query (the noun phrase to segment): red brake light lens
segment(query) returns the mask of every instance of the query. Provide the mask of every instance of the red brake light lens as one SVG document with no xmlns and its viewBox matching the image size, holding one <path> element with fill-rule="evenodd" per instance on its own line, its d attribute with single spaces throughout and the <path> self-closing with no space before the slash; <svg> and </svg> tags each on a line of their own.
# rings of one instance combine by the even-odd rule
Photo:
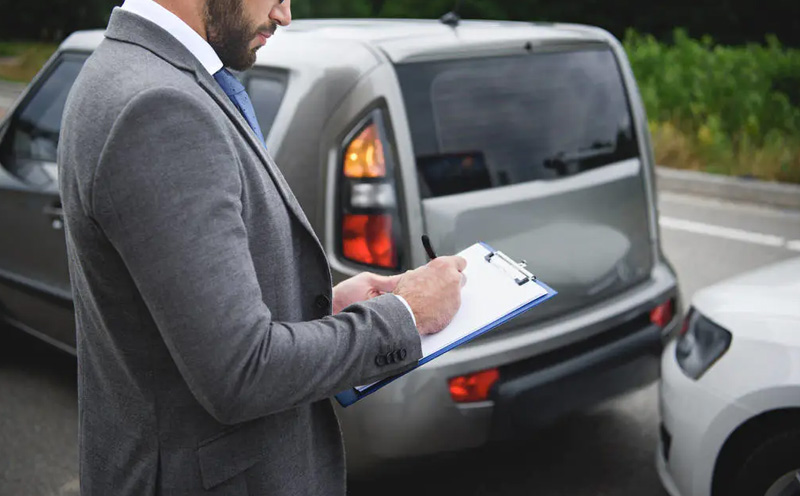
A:
<svg viewBox="0 0 800 496">
<path fill-rule="evenodd" d="M 388 268 L 397 267 L 397 258 L 392 229 L 392 215 L 358 215 L 348 214 L 344 215 L 342 231 L 343 253 L 346 258 L 366 264 Z"/>
<path fill-rule="evenodd" d="M 452 399 L 458 403 L 464 403 L 486 401 L 489 396 L 489 391 L 499 378 L 499 372 L 496 368 L 487 370 L 463 376 L 456 377 L 449 380 L 449 388 Z"/>
<path fill-rule="evenodd" d="M 654 308 L 650 314 L 650 319 L 652 323 L 662 328 L 667 326 L 671 322 L 674 315 L 673 300 L 671 299 Z"/>
</svg>

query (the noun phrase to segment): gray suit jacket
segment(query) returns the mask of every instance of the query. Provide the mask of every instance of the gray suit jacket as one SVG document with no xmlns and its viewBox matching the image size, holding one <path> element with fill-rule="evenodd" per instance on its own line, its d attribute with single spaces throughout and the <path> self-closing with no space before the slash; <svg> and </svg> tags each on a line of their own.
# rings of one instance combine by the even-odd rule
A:
<svg viewBox="0 0 800 496">
<path fill-rule="evenodd" d="M 420 341 L 409 312 L 396 297 L 386 294 L 331 317 L 331 280 L 325 253 L 282 175 L 253 132 L 211 76 L 179 42 L 157 26 L 133 14 L 115 8 L 104 40 L 86 63 L 67 101 L 59 150 L 60 178 L 76 317 L 79 374 L 80 476 L 82 495 L 295 495 L 345 494 L 344 456 L 338 424 L 329 398 L 341 390 L 404 370 L 421 356 Z M 403 363 L 379 366 L 376 357 L 407 350 Z"/>
</svg>

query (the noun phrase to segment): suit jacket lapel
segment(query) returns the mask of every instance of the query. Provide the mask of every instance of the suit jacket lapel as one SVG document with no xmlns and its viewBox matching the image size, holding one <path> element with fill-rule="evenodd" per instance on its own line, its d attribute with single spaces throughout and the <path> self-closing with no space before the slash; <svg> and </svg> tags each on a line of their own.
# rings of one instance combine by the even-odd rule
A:
<svg viewBox="0 0 800 496">
<path fill-rule="evenodd" d="M 272 178 L 284 202 L 303 227 L 308 230 L 314 240 L 321 246 L 306 216 L 280 171 L 244 118 L 213 78 L 187 48 L 161 27 L 137 15 L 114 7 L 105 37 L 138 45 L 152 52 L 176 67 L 193 73 L 199 85 L 208 93 L 235 124 L 241 134 L 248 142 Z"/>
<path fill-rule="evenodd" d="M 284 201 L 305 228 L 316 238 L 315 234 L 305 214 L 282 174 L 267 152 L 264 145 L 256 135 L 241 113 L 233 104 L 215 80 L 202 67 L 198 67 L 195 73 L 199 84 L 217 103 L 235 124 L 239 131 L 248 142 L 250 146 L 257 155 L 275 183 L 278 190 Z"/>
</svg>

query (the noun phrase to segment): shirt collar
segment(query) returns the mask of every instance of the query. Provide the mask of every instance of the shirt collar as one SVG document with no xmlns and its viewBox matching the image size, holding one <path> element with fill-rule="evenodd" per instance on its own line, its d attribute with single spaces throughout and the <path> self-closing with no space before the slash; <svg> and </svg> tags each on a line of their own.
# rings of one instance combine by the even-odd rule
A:
<svg viewBox="0 0 800 496">
<path fill-rule="evenodd" d="M 219 57 L 208 42 L 180 18 L 153 0 L 125 0 L 121 8 L 149 20 L 168 32 L 189 50 L 207 71 L 211 76 L 223 68 L 223 64 Z"/>
</svg>

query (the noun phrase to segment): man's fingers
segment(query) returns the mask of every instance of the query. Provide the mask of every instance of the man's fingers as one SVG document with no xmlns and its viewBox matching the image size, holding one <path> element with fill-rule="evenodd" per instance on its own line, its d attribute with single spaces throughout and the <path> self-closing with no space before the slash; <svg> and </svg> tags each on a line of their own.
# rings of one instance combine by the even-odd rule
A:
<svg viewBox="0 0 800 496">
<path fill-rule="evenodd" d="M 387 276 L 373 275 L 373 283 L 374 288 L 381 292 L 385 293 L 389 293 L 394 291 L 401 278 L 403 277 L 403 274 L 397 274 L 399 275 Z"/>
<path fill-rule="evenodd" d="M 458 256 L 451 256 L 447 258 L 449 263 L 452 263 L 459 272 L 463 272 L 467 265 L 467 262 L 465 258 Z"/>
<path fill-rule="evenodd" d="M 455 268 L 461 273 L 467 266 L 467 261 L 463 257 L 457 256 L 443 256 L 437 258 L 429 263 L 430 266 L 451 266 Z"/>
</svg>

